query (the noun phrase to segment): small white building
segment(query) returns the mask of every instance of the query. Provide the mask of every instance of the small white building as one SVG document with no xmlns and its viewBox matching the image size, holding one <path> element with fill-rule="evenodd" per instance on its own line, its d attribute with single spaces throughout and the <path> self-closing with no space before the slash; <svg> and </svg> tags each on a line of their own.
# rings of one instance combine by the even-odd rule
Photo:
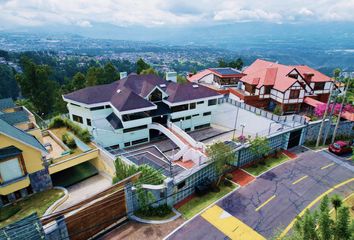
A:
<svg viewBox="0 0 354 240">
<path fill-rule="evenodd" d="M 213 112 L 217 106 L 218 100 L 223 96 L 214 90 L 195 83 L 191 83 L 179 84 L 173 81 L 167 81 L 153 74 L 144 75 L 131 74 L 122 79 L 109 84 L 89 87 L 64 95 L 63 98 L 67 103 L 70 119 L 91 131 L 96 141 L 105 147 L 115 147 L 123 148 L 148 142 L 153 138 L 161 134 L 156 130 L 149 129 L 149 124 L 156 123 L 166 126 L 169 121 L 175 124 L 185 131 L 191 131 L 210 126 L 211 119 Z"/>
</svg>

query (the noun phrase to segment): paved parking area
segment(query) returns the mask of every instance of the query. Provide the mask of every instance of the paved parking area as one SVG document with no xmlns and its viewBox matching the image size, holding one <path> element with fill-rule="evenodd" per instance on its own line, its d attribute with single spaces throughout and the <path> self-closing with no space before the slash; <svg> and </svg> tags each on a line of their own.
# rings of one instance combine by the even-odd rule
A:
<svg viewBox="0 0 354 240">
<path fill-rule="evenodd" d="M 246 186 L 239 189 L 217 203 L 216 205 L 225 212 L 222 217 L 233 219 L 231 225 L 234 224 L 234 230 L 241 234 L 236 237 L 229 231 L 221 231 L 217 223 L 221 215 L 217 215 L 206 220 L 201 214 L 174 232 L 168 239 L 225 239 L 229 238 L 238 239 L 252 239 L 250 235 L 244 235 L 245 231 L 238 231 L 241 220 L 243 228 L 247 229 L 243 224 L 249 227 L 258 234 L 265 238 L 271 238 L 279 230 L 285 229 L 299 213 L 323 193 L 332 189 L 331 194 L 336 193 L 343 196 L 347 196 L 354 191 L 354 171 L 346 165 L 339 164 L 330 156 L 324 152 L 318 152 L 308 151 L 300 154 L 296 160 L 287 162 L 262 175 Z M 333 186 L 341 186 L 334 190 Z M 340 183 L 345 183 L 342 187 Z"/>
</svg>

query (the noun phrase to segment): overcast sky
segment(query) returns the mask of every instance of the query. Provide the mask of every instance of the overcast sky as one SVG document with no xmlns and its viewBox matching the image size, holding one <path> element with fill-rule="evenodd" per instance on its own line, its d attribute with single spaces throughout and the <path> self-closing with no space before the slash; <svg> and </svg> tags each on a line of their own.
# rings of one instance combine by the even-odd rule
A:
<svg viewBox="0 0 354 240">
<path fill-rule="evenodd" d="M 17 27 L 42 26 L 57 24 L 64 25 L 73 25 L 88 28 L 97 23 L 107 23 L 122 26 L 140 25 L 145 26 L 157 26 L 190 25 L 258 21 L 265 22 L 283 23 L 314 22 L 345 22 L 354 23 L 354 0 L 286 0 L 213 0 L 41 0 L 0 0 L 0 28 L 5 29 L 13 29 Z"/>
</svg>

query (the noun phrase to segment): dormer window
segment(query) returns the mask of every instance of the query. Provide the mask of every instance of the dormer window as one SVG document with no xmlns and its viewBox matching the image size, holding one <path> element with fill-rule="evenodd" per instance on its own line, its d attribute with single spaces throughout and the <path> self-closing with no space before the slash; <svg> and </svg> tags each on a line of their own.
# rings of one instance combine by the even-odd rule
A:
<svg viewBox="0 0 354 240">
<path fill-rule="evenodd" d="M 162 92 L 156 88 L 149 96 L 149 100 L 153 102 L 162 101 Z"/>
</svg>

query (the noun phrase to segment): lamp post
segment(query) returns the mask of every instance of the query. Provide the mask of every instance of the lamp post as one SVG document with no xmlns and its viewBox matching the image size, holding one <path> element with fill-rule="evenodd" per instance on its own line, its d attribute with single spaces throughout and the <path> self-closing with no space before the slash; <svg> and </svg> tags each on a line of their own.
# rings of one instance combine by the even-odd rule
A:
<svg viewBox="0 0 354 240">
<path fill-rule="evenodd" d="M 242 124 L 240 125 L 242 129 L 241 132 L 241 136 L 243 136 L 243 132 L 244 132 L 245 125 Z"/>
</svg>

